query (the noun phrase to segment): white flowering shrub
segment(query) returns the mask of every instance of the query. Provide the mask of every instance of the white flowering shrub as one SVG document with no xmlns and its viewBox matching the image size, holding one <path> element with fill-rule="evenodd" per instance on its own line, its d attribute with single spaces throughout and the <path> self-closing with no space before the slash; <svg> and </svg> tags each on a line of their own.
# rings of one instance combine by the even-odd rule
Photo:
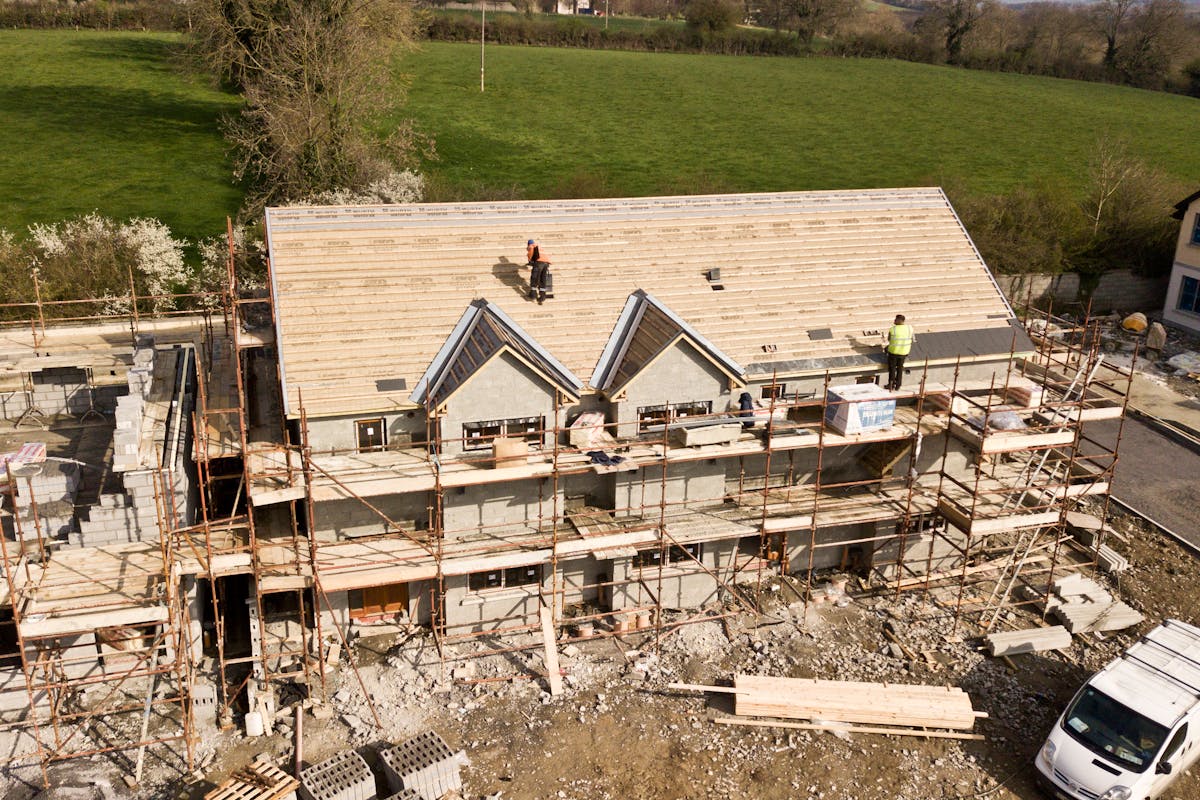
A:
<svg viewBox="0 0 1200 800">
<path fill-rule="evenodd" d="M 119 234 L 134 259 L 134 268 L 144 281 L 145 291 L 154 297 L 153 304 L 156 311 L 174 307 L 174 297 L 161 297 L 184 289 L 190 276 L 184 262 L 183 249 L 185 243 L 172 237 L 169 229 L 157 220 L 145 218 L 133 218 L 119 227 Z"/>
<path fill-rule="evenodd" d="M 328 205 L 370 205 L 419 203 L 424 197 L 424 177 L 417 173 L 409 170 L 389 172 L 363 189 L 357 190 L 343 188 L 325 191 L 300 199 L 292 204 L 303 206 Z"/>
<path fill-rule="evenodd" d="M 94 307 L 70 306 L 60 307 L 61 315 L 84 316 L 99 312 L 108 313 L 120 308 L 118 301 L 122 297 L 127 312 L 131 279 L 137 295 L 150 298 L 138 304 L 148 311 L 163 311 L 176 306 L 172 294 L 185 289 L 190 277 L 184 259 L 184 242 L 175 238 L 164 224 L 154 219 L 135 218 L 123 223 L 93 213 L 57 223 L 30 225 L 28 241 L 23 249 L 31 267 L 36 267 L 43 301 L 97 298 Z"/>
</svg>

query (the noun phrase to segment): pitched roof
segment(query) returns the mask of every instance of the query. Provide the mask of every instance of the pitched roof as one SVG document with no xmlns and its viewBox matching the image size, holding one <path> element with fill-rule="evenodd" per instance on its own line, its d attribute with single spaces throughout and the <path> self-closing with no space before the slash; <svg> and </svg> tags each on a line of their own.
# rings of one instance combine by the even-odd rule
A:
<svg viewBox="0 0 1200 800">
<path fill-rule="evenodd" d="M 1198 190 L 1174 205 L 1175 213 L 1171 216 L 1175 219 L 1182 221 L 1188 208 L 1192 202 L 1200 198 L 1200 190 Z"/>
<path fill-rule="evenodd" d="M 612 395 L 617 393 L 662 352 L 682 338 L 688 341 L 718 367 L 732 378 L 740 380 L 744 372 L 741 366 L 726 355 L 654 297 L 639 289 L 629 297 L 589 382 L 593 388 Z"/>
<path fill-rule="evenodd" d="M 278 341 L 288 413 L 296 416 L 300 391 L 310 417 L 370 413 L 411 407 L 411 388 L 435 358 L 469 302 L 486 296 L 503 304 L 509 317 L 573 373 L 584 376 L 598 363 L 632 291 L 645 290 L 749 374 L 770 374 L 780 363 L 819 364 L 878 355 L 879 333 L 899 311 L 910 319 L 918 335 L 1008 328 L 1013 314 L 940 188 L 710 196 L 352 207 L 271 208 L 266 216 Z M 536 237 L 553 261 L 555 297 L 540 306 L 526 299 L 525 241 Z M 707 271 L 720 267 L 721 283 L 706 281 Z"/>
<path fill-rule="evenodd" d="M 511 352 L 551 383 L 577 401 L 582 382 L 496 306 L 481 298 L 471 303 L 419 381 L 409 400 L 414 404 L 440 407 L 481 368 L 501 352 Z"/>
</svg>

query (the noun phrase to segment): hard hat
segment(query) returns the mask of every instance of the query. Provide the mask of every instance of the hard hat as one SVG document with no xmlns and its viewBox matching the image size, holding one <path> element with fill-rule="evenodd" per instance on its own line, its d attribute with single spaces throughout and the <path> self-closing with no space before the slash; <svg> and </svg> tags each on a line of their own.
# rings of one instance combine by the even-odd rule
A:
<svg viewBox="0 0 1200 800">
<path fill-rule="evenodd" d="M 527 245 L 531 245 L 535 244 L 535 240 L 534 239 L 530 239 L 527 241 Z"/>
</svg>

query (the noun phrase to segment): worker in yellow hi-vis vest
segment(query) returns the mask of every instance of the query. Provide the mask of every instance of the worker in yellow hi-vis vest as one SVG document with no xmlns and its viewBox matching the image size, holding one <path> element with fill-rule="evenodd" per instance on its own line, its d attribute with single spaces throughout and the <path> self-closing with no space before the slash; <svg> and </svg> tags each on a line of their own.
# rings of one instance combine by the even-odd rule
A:
<svg viewBox="0 0 1200 800">
<path fill-rule="evenodd" d="M 895 318 L 894 323 L 886 333 L 886 348 L 888 371 L 888 382 L 886 389 L 890 391 L 899 390 L 901 386 L 905 360 L 910 351 L 915 339 L 914 331 L 911 325 L 906 324 L 904 315 L 898 314 Z"/>
</svg>

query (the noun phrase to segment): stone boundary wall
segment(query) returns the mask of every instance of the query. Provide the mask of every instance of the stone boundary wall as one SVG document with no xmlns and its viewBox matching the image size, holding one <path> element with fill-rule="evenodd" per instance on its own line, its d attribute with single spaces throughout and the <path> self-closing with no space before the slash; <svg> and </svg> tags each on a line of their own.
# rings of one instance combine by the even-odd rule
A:
<svg viewBox="0 0 1200 800">
<path fill-rule="evenodd" d="M 1091 295 L 1093 313 L 1105 313 L 1115 310 L 1126 312 L 1139 311 L 1160 311 L 1164 305 L 1169 278 L 1165 277 L 1150 278 L 1136 275 L 1128 270 L 1114 270 L 1101 275 L 1099 283 Z M 1088 298 L 1081 290 L 1081 281 L 1077 274 L 1066 273 L 1054 275 L 1042 274 L 995 275 L 996 281 L 1014 306 L 1022 306 L 1029 297 L 1032 286 L 1032 299 L 1035 305 L 1044 306 L 1052 301 L 1055 306 L 1086 305 Z"/>
</svg>

